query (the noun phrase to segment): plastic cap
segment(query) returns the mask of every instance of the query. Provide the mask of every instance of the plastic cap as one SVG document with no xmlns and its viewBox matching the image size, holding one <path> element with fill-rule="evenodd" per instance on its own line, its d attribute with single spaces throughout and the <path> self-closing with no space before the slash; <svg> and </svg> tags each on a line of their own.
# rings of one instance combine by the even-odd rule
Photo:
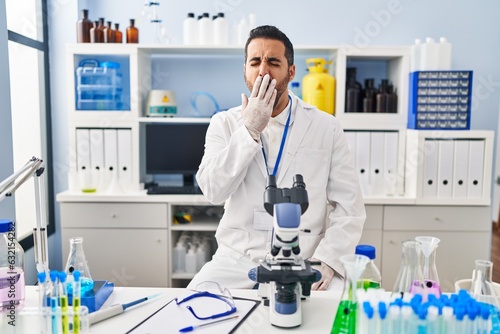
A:
<svg viewBox="0 0 500 334">
<path fill-rule="evenodd" d="M 422 40 L 420 39 L 415 39 L 415 44 L 421 44 L 422 42 Z"/>
<path fill-rule="evenodd" d="M 75 270 L 72 274 L 75 282 L 78 282 L 80 278 L 81 274 L 81 272 L 77 270 Z"/>
<path fill-rule="evenodd" d="M 44 272 L 40 272 L 37 274 L 38 280 L 40 283 L 44 283 L 46 280 L 46 273 Z"/>
<path fill-rule="evenodd" d="M 225 17 L 224 13 L 220 12 L 219 14 L 218 12 L 218 17 L 223 18 Z"/>
<path fill-rule="evenodd" d="M 55 282 L 57 278 L 57 271 L 53 270 L 51 271 L 50 272 L 50 278 L 52 282 Z"/>
<path fill-rule="evenodd" d="M 291 85 L 291 87 L 296 88 L 297 88 L 301 85 L 300 84 L 299 82 L 292 82 Z"/>
<path fill-rule="evenodd" d="M 13 220 L 7 219 L 0 219 L 0 233 L 3 233 L 8 232 L 10 227 L 13 222 Z"/>
<path fill-rule="evenodd" d="M 59 272 L 58 275 L 60 282 L 64 283 L 66 281 L 67 275 L 65 272 Z"/>
<path fill-rule="evenodd" d="M 100 67 L 104 67 L 109 68 L 118 69 L 120 68 L 120 64 L 116 62 L 105 61 L 107 62 L 102 62 L 100 63 Z"/>
<path fill-rule="evenodd" d="M 426 43 L 434 43 L 434 39 L 430 37 L 427 37 L 426 39 Z"/>
<path fill-rule="evenodd" d="M 189 13 L 188 12 L 187 17 L 191 18 L 194 18 L 195 17 L 194 13 Z"/>
<path fill-rule="evenodd" d="M 448 40 L 444 37 L 440 37 L 440 42 L 442 43 L 446 43 L 447 41 Z"/>
<path fill-rule="evenodd" d="M 364 255 L 371 259 L 372 260 L 374 260 L 376 256 L 376 250 L 374 246 L 370 245 L 357 245 L 356 247 L 355 254 Z"/>
</svg>

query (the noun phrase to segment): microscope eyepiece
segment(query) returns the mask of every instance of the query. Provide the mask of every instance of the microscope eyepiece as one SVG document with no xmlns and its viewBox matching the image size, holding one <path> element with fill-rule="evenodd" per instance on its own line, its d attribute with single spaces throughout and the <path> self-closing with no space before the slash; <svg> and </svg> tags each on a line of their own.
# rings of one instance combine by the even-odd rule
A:
<svg viewBox="0 0 500 334">
<path fill-rule="evenodd" d="M 293 187 L 296 188 L 296 187 L 305 188 L 306 186 L 303 180 L 303 178 L 301 174 L 296 174 L 293 179 Z"/>
</svg>

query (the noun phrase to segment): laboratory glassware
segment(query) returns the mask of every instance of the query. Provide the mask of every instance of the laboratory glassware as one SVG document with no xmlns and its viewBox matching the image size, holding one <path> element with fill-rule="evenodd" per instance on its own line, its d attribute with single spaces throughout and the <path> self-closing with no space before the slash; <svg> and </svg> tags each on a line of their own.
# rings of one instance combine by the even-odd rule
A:
<svg viewBox="0 0 500 334">
<path fill-rule="evenodd" d="M 139 33 L 138 29 L 135 26 L 135 19 L 130 19 L 130 26 L 126 28 L 126 42 L 129 43 L 138 43 L 139 41 Z"/>
<path fill-rule="evenodd" d="M 367 256 L 370 260 L 367 264 L 365 269 L 361 275 L 359 281 L 359 286 L 366 290 L 366 289 L 371 288 L 381 288 L 381 274 L 374 262 L 374 260 L 376 257 L 376 250 L 374 246 L 361 244 L 356 246 L 355 254 L 363 255 Z"/>
<path fill-rule="evenodd" d="M 104 25 L 104 18 L 100 18 L 99 21 L 95 22 L 93 27 L 90 30 L 90 39 L 91 43 L 103 43 L 104 41 L 104 31 L 103 33 Z"/>
<path fill-rule="evenodd" d="M 479 259 L 475 261 L 475 270 L 473 271 L 473 275 L 469 292 L 477 299 L 495 306 L 500 309 L 500 304 L 493 285 L 492 280 L 493 264 L 491 261 Z"/>
<path fill-rule="evenodd" d="M 435 237 L 429 236 L 419 236 L 414 239 L 419 242 L 420 242 L 423 255 L 424 255 L 423 260 L 424 260 L 423 267 L 423 275 L 427 289 L 427 294 L 433 294 L 438 297 L 442 294 L 440 283 L 436 266 L 436 250 L 441 239 Z"/>
<path fill-rule="evenodd" d="M 104 27 L 103 32 L 104 43 L 114 43 L 115 41 L 116 32 L 112 28 L 112 23 L 111 21 L 107 21 L 107 25 Z"/>
<path fill-rule="evenodd" d="M 345 334 L 356 333 L 356 320 L 357 310 L 356 289 L 358 281 L 367 264 L 370 260 L 367 256 L 358 254 L 348 254 L 340 257 L 340 260 L 344 266 L 345 272 L 344 288 L 339 306 L 338 306 L 331 333 L 334 334 Z"/>
<path fill-rule="evenodd" d="M 25 295 L 24 253 L 23 249 L 15 238 L 15 223 L 9 219 L 0 219 L 0 311 L 6 309 L 12 305 L 19 305 L 24 303 Z"/>
<path fill-rule="evenodd" d="M 346 85 L 345 108 L 345 112 L 358 112 L 362 111 L 361 109 L 360 100 L 362 89 L 361 85 L 356 79 L 356 68 L 348 67 L 346 71 L 347 80 L 346 81 Z"/>
<path fill-rule="evenodd" d="M 88 13 L 89 13 L 88 9 L 83 9 L 82 12 L 82 18 L 80 18 L 77 22 L 77 42 L 80 43 L 90 43 L 90 30 L 93 26 L 93 22 L 92 21 L 88 19 Z"/>
<path fill-rule="evenodd" d="M 402 260 L 400 268 L 393 290 L 393 294 L 397 294 L 401 298 L 405 293 L 418 294 L 422 294 L 426 299 L 427 294 L 422 271 L 422 261 L 421 259 L 422 255 L 421 244 L 415 240 L 406 240 L 402 242 Z"/>
<path fill-rule="evenodd" d="M 94 283 L 88 265 L 84 252 L 83 243 L 83 237 L 75 237 L 69 239 L 70 245 L 70 250 L 68 258 L 65 269 L 65 271 L 68 275 L 72 275 L 75 270 L 79 271 L 81 275 L 80 279 L 81 295 L 84 296 L 88 294 L 93 289 Z M 72 289 L 71 284 L 68 287 L 68 294 L 72 294 Z M 68 277 L 68 282 L 72 284 L 73 276 Z"/>
<path fill-rule="evenodd" d="M 119 29 L 119 23 L 115 23 L 115 43 L 122 43 L 123 37 L 121 36 L 123 36 L 122 32 Z"/>
</svg>

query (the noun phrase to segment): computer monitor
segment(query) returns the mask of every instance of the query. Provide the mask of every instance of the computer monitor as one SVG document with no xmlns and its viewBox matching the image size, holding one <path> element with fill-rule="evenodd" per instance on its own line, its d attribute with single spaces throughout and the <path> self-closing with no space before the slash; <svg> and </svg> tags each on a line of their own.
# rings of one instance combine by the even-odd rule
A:
<svg viewBox="0 0 500 334">
<path fill-rule="evenodd" d="M 157 123 L 150 123 L 145 125 L 145 145 L 146 173 L 151 175 L 176 174 L 183 174 L 183 178 L 184 186 L 194 186 L 194 178 L 202 159 L 204 152 L 205 137 L 209 122 L 206 122 L 179 122 Z"/>
</svg>

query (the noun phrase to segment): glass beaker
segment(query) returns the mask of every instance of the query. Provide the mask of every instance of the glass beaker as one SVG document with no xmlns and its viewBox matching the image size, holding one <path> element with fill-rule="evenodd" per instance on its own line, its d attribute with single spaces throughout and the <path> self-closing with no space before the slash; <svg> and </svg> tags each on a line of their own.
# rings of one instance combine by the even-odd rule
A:
<svg viewBox="0 0 500 334">
<path fill-rule="evenodd" d="M 422 263 L 421 259 L 422 255 L 421 244 L 415 240 L 406 240 L 402 242 L 402 260 L 400 268 L 393 290 L 393 294 L 398 294 L 401 298 L 405 293 L 420 294 L 426 299 L 427 295 L 426 287 L 424 283 L 424 278 L 422 272 Z"/>
<path fill-rule="evenodd" d="M 420 243 L 422 252 L 424 256 L 423 271 L 423 275 L 428 294 L 433 294 L 438 297 L 440 297 L 442 293 L 436 266 L 436 250 L 441 239 L 435 237 L 429 236 L 419 236 L 414 239 Z"/>
<path fill-rule="evenodd" d="M 83 296 L 87 295 L 92 291 L 94 284 L 88 265 L 84 252 L 83 245 L 83 237 L 75 237 L 69 239 L 70 245 L 70 250 L 68 258 L 65 269 L 65 271 L 68 275 L 68 283 L 72 282 L 72 273 L 76 270 L 80 271 L 81 275 L 80 282 L 81 280 L 81 295 Z M 68 284 L 68 294 L 72 294 L 72 284 Z"/>
<path fill-rule="evenodd" d="M 500 307 L 498 299 L 492 281 L 492 276 L 493 262 L 486 260 L 475 260 L 475 270 L 473 271 L 473 275 L 469 292 L 473 295 L 479 300 L 495 306 Z"/>
<path fill-rule="evenodd" d="M 367 264 L 370 260 L 367 256 L 358 254 L 350 254 L 339 257 L 345 269 L 344 289 L 340 303 L 338 307 L 331 333 L 334 334 L 348 334 L 356 332 L 356 324 L 357 306 L 356 293 L 357 283 Z"/>
</svg>

